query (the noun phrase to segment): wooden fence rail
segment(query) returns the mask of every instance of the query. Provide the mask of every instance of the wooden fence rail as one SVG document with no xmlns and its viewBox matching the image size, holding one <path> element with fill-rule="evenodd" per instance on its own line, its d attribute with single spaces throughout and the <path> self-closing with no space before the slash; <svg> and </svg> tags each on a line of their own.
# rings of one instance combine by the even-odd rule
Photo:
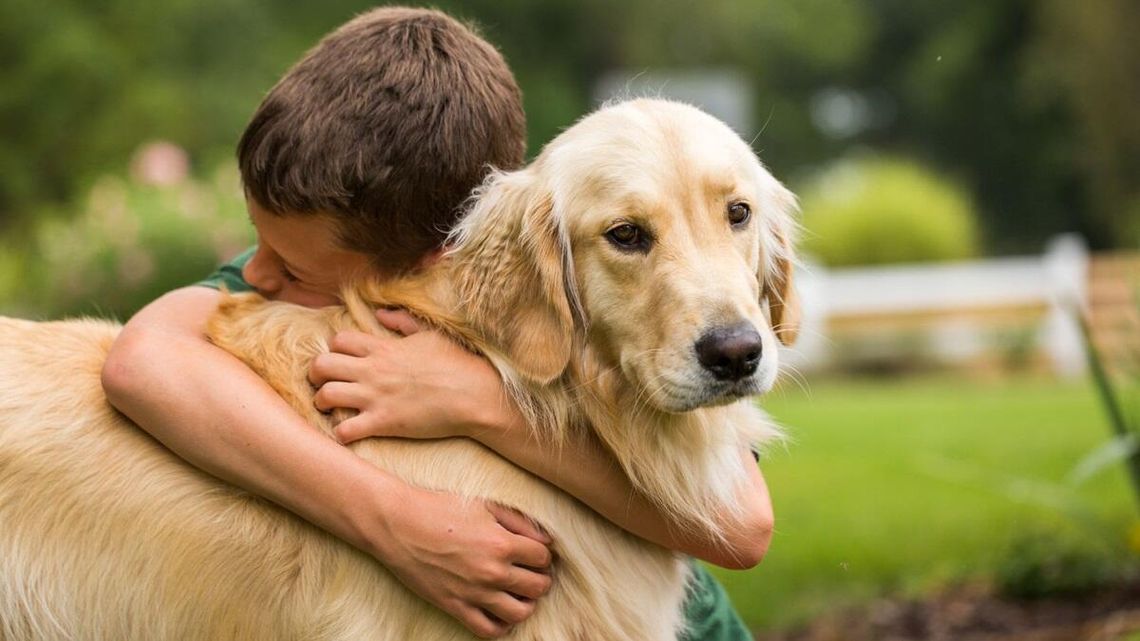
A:
<svg viewBox="0 0 1140 641">
<path fill-rule="evenodd" d="M 800 292 L 805 304 L 803 342 L 784 356 L 802 370 L 833 366 L 849 351 L 871 348 L 881 357 L 915 358 L 915 345 L 920 345 L 925 356 L 946 365 L 991 366 L 1019 357 L 1021 363 L 1052 370 L 1062 376 L 1082 375 L 1088 363 L 1075 312 L 1087 308 L 1096 346 L 1114 369 L 1124 366 L 1125 356 L 1140 358 L 1140 308 L 1137 297 L 1140 286 L 1140 253 L 1122 253 L 1090 256 L 1079 236 L 1065 235 L 1055 238 L 1042 255 L 949 263 L 830 270 L 809 265 L 801 280 Z"/>
</svg>

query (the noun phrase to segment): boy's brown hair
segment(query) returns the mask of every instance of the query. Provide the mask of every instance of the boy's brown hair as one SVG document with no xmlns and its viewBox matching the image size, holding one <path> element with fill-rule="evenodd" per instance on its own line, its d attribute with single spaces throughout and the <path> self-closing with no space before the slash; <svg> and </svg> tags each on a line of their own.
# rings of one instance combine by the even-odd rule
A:
<svg viewBox="0 0 1140 641">
<path fill-rule="evenodd" d="M 247 196 L 275 214 L 332 214 L 345 248 L 369 254 L 378 269 L 391 273 L 410 268 L 427 252 L 439 246 L 457 218 L 464 200 L 492 166 L 511 170 L 522 163 L 525 152 L 525 125 L 520 92 L 506 63 L 496 49 L 459 22 L 437 11 L 388 6 L 364 13 L 325 37 L 272 88 L 252 118 L 238 145 L 239 165 Z"/>
</svg>

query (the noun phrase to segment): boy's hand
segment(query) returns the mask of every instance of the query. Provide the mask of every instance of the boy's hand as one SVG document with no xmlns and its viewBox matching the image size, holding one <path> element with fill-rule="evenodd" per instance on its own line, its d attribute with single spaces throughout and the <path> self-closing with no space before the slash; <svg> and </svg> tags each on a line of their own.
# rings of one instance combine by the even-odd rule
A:
<svg viewBox="0 0 1140 641">
<path fill-rule="evenodd" d="M 378 557 L 407 586 L 423 598 L 439 607 L 480 637 L 491 638 L 503 635 L 534 612 L 535 601 L 549 590 L 552 578 L 547 574 L 551 561 L 550 538 L 523 516 L 512 510 L 492 503 L 409 487 L 405 501 L 387 513 L 399 516 L 386 519 L 381 530 L 387 534 L 378 544 Z"/>
<path fill-rule="evenodd" d="M 341 331 L 330 340 L 330 352 L 314 359 L 308 377 L 318 389 L 314 401 L 318 409 L 350 408 L 358 411 L 357 415 L 340 423 L 336 428 L 336 436 L 343 444 L 371 436 L 394 436 L 410 438 L 438 438 L 471 436 L 488 427 L 499 427 L 519 422 L 517 411 L 507 396 L 497 372 L 485 359 L 468 351 L 438 332 L 421 330 L 412 317 L 403 312 L 381 310 L 376 314 L 381 323 L 405 337 L 397 339 L 376 336 L 356 331 Z"/>
<path fill-rule="evenodd" d="M 380 541 L 373 538 L 376 556 L 410 589 L 448 613 L 481 638 L 499 637 L 533 613 L 536 599 L 547 593 L 552 579 L 545 572 L 551 563 L 550 538 L 521 514 L 496 504 L 409 487 L 406 497 L 387 497 L 377 513 L 387 515 L 380 527 L 363 527 L 364 532 L 385 532 Z M 341 332 L 330 340 L 330 353 L 315 358 L 308 377 L 318 389 L 314 402 L 321 411 L 350 407 L 360 413 L 336 426 L 337 439 L 345 443 L 372 436 L 439 438 L 469 436 L 491 422 L 505 423 L 514 414 L 497 373 L 486 360 L 466 350 L 437 332 L 423 331 L 407 313 L 382 310 L 376 314 L 382 324 L 405 338 L 380 337 L 356 331 Z"/>
</svg>

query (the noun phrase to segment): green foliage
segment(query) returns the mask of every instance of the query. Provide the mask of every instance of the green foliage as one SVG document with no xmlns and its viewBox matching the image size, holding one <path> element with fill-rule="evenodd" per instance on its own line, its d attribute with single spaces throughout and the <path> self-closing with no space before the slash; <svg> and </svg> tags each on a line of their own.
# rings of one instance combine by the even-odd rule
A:
<svg viewBox="0 0 1140 641">
<path fill-rule="evenodd" d="M 904 160 L 871 157 L 844 161 L 824 173 L 806 191 L 802 200 L 804 235 L 802 246 L 805 251 L 830 266 L 845 266 L 945 260 L 967 258 L 978 254 L 978 235 L 973 207 L 964 191 L 913 162 Z"/>
<path fill-rule="evenodd" d="M 147 140 L 158 138 L 172 140 L 209 166 L 230 155 L 243 125 L 262 94 L 294 53 L 303 49 L 299 42 L 284 53 L 265 7 L 235 0 L 144 2 L 136 0 L 110 0 L 94 3 L 77 0 L 12 0 L 0 4 L 0 51 L 7 62 L 0 86 L 0 166 L 0 227 L 49 204 L 69 206 L 102 174 L 119 172 L 134 149 Z"/>
<path fill-rule="evenodd" d="M 1072 596 L 1106 586 L 1123 578 L 1126 565 L 1120 561 L 1122 555 L 1102 546 L 1091 544 L 1086 533 L 1080 533 L 1061 527 L 1019 534 L 1010 544 L 995 570 L 995 582 L 1000 593 L 1014 598 L 1029 599 Z"/>
<path fill-rule="evenodd" d="M 17 292 L 24 287 L 27 271 L 25 267 L 26 253 L 3 243 L 0 247 L 0 313 L 13 313 L 19 315 L 22 311 L 15 303 Z"/>
<path fill-rule="evenodd" d="M 1096 247 L 1125 245 L 1140 226 L 1136 192 L 1140 133 L 1132 108 L 1140 94 L 1138 6 L 1129 0 L 1077 3 L 1060 0 L 997 0 L 981 3 L 916 3 L 905 0 L 734 0 L 658 2 L 654 0 L 441 0 L 430 4 L 478 23 L 486 36 L 501 48 L 521 81 L 529 117 L 532 152 L 592 106 L 593 82 L 612 69 L 639 71 L 731 69 L 753 85 L 756 145 L 777 175 L 788 176 L 861 147 L 916 153 L 955 173 L 977 198 L 991 251 L 1036 251 L 1047 237 L 1061 230 L 1080 229 Z M 247 118 L 274 80 L 323 34 L 376 3 L 371 0 L 327 0 L 316 4 L 272 0 L 100 0 L 8 0 L 0 5 L 0 58 L 6 62 L 0 90 L 0 231 L 17 233 L 12 224 L 50 207 L 69 209 L 102 174 L 118 171 L 140 143 L 160 137 L 187 149 L 199 171 L 229 156 Z M 823 130 L 813 115 L 813 103 L 831 89 L 868 101 L 871 116 L 863 127 L 840 136 Z"/>
<path fill-rule="evenodd" d="M 1140 103 L 1140 40 L 1132 36 L 1140 26 L 1140 4 L 1132 0 L 1103 0 L 1091 3 L 1062 0 L 1043 0 L 1037 3 L 1037 28 L 1026 53 L 1025 93 L 1039 102 L 1054 101 L 1071 115 L 1078 153 L 1071 160 L 1085 187 L 1084 227 L 1094 246 L 1136 247 L 1140 216 L 1140 119 L 1135 117 L 1136 105 Z"/>
<path fill-rule="evenodd" d="M 1074 470 L 1074 474 L 1086 476 L 1108 465 L 1123 463 L 1128 471 L 1135 495 L 1140 501 L 1140 450 L 1137 445 L 1140 434 L 1140 416 L 1136 402 L 1140 397 L 1140 348 L 1132 341 L 1124 345 L 1121 353 L 1115 354 L 1120 372 L 1114 374 L 1108 363 L 1108 355 L 1102 352 L 1094 340 L 1088 317 L 1080 312 L 1075 312 L 1082 331 L 1083 344 L 1087 355 L 1091 377 L 1114 438 L 1106 445 L 1089 453 L 1081 467 Z M 1126 320 L 1126 329 L 1134 334 L 1140 329 L 1133 317 Z M 1140 294 L 1134 298 L 1140 305 Z"/>
<path fill-rule="evenodd" d="M 7 306 L 27 315 L 51 317 L 91 314 L 124 318 L 168 290 L 193 283 L 209 274 L 220 263 L 251 243 L 252 235 L 237 178 L 236 166 L 225 165 L 208 181 L 185 180 L 170 186 L 146 185 L 110 175 L 99 180 L 91 190 L 81 211 L 73 217 L 49 216 L 38 222 L 34 241 L 22 257 L 7 259 L 13 263 L 19 260 L 25 277 L 19 282 L 5 282 L 5 264 L 0 264 L 0 291 L 9 290 Z"/>
</svg>

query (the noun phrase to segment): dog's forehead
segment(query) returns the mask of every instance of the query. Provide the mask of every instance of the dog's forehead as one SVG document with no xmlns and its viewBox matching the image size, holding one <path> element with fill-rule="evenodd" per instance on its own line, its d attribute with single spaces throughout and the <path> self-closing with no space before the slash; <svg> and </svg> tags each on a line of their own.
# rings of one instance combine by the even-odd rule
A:
<svg viewBox="0 0 1140 641">
<path fill-rule="evenodd" d="M 568 130 L 546 150 L 544 161 L 552 166 L 552 174 L 561 178 L 565 196 L 581 197 L 584 192 L 598 194 L 657 195 L 680 188 L 698 188 L 704 191 L 721 194 L 753 188 L 763 170 L 749 147 L 725 124 L 694 107 L 669 101 L 642 99 L 606 107 L 584 119 Z"/>
</svg>

